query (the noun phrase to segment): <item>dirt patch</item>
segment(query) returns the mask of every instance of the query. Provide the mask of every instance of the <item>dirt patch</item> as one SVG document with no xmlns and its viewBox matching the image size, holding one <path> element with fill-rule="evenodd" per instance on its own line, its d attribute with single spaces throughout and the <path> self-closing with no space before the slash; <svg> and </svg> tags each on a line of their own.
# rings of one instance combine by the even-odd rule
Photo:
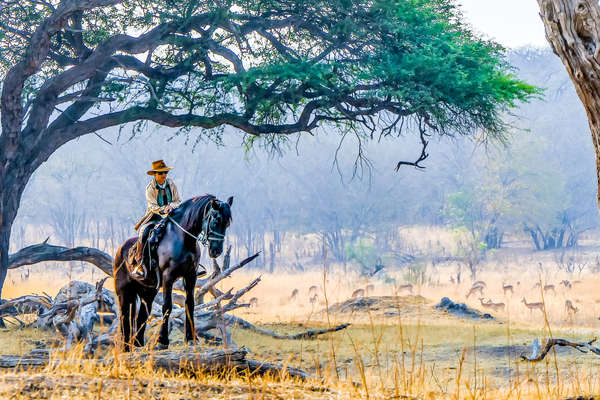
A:
<svg viewBox="0 0 600 400">
<path fill-rule="evenodd" d="M 327 311 L 331 314 L 338 314 L 352 316 L 353 320 L 367 315 L 381 317 L 388 317 L 392 322 L 392 318 L 398 316 L 411 318 L 416 317 L 423 319 L 440 320 L 449 317 L 457 317 L 461 319 L 467 319 L 475 321 L 495 321 L 494 317 L 487 313 L 483 313 L 475 309 L 469 307 L 463 303 L 456 303 L 448 298 L 444 297 L 440 303 L 434 306 L 431 301 L 420 295 L 411 295 L 407 296 L 398 296 L 363 297 L 350 299 L 343 302 L 334 304 L 326 310 L 322 310 L 319 314 L 324 315 Z"/>
<path fill-rule="evenodd" d="M 421 313 L 424 309 L 429 307 L 430 301 L 421 296 L 405 296 L 399 297 L 393 296 L 365 297 L 353 298 L 340 303 L 337 303 L 331 306 L 326 310 L 321 311 L 321 313 L 353 314 L 372 313 L 376 315 L 381 315 L 389 317 L 404 315 Z"/>
</svg>

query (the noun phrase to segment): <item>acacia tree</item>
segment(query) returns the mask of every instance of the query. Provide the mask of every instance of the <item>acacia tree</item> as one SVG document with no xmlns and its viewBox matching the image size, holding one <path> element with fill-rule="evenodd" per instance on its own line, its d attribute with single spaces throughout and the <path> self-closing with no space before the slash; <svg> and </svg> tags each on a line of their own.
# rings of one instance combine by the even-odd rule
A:
<svg viewBox="0 0 600 400">
<path fill-rule="evenodd" d="M 58 148 L 73 139 L 111 127 L 134 123 L 134 132 L 141 130 L 147 121 L 188 131 L 197 126 L 196 134 L 217 140 L 225 124 L 240 129 L 251 145 L 257 138 L 275 146 L 292 134 L 312 131 L 326 123 L 329 132 L 352 134 L 361 140 L 400 134 L 411 120 L 424 147 L 414 166 L 426 157 L 427 134 L 472 134 L 476 129 L 496 138 L 503 132 L 502 112 L 535 94 L 537 90 L 512 76 L 500 45 L 480 39 L 463 24 L 452 0 L 349 1 L 345 0 L 205 0 L 3 0 L 0 4 L 0 76 L 2 80 L 0 154 L 0 294 L 7 270 L 10 233 L 24 188 L 35 170 Z"/>
</svg>

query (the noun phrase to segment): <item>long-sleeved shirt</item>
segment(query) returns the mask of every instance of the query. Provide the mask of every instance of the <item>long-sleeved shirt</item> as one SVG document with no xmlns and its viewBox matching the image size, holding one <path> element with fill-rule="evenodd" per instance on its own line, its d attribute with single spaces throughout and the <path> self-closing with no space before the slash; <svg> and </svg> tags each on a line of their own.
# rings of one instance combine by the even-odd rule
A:
<svg viewBox="0 0 600 400">
<path fill-rule="evenodd" d="M 155 179 L 154 179 L 147 185 L 146 190 L 146 200 L 147 204 L 146 215 L 154 213 L 159 214 L 164 217 L 167 214 L 164 211 L 167 205 L 169 205 L 173 208 L 178 207 L 182 202 L 178 192 L 177 188 L 171 179 L 167 178 L 165 186 L 168 185 L 171 192 L 171 202 L 162 206 L 158 204 L 159 189 L 158 185 Z"/>
<path fill-rule="evenodd" d="M 159 188 L 154 178 L 146 187 L 146 200 L 147 206 L 145 214 L 140 221 L 136 224 L 135 229 L 138 229 L 152 217 L 152 215 L 157 214 L 162 217 L 166 217 L 165 209 L 167 205 L 170 205 L 172 209 L 178 207 L 182 202 L 177 188 L 171 179 L 167 178 L 166 182 L 169 186 L 171 193 L 171 202 L 161 206 L 158 202 Z"/>
</svg>

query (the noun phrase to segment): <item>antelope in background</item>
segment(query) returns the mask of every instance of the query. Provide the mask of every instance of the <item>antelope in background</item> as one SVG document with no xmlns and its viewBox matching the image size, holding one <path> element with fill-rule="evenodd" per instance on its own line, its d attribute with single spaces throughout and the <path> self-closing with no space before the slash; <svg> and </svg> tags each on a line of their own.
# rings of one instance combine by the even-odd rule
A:
<svg viewBox="0 0 600 400">
<path fill-rule="evenodd" d="M 570 281 L 568 280 L 563 280 L 559 283 L 565 286 L 565 289 L 571 289 L 572 287 L 572 285 Z"/>
<path fill-rule="evenodd" d="M 481 304 L 484 308 L 488 308 L 493 310 L 496 311 L 504 311 L 505 307 L 505 303 L 499 302 L 501 303 L 495 303 L 490 299 L 489 298 L 487 303 L 482 300 L 484 300 L 483 298 L 479 298 Z"/>
<path fill-rule="evenodd" d="M 579 309 L 573 305 L 573 304 L 570 299 L 569 301 L 568 298 L 565 302 L 565 309 L 568 315 L 573 315 L 579 311 Z"/>
<path fill-rule="evenodd" d="M 478 281 L 473 282 L 472 287 L 481 286 L 484 288 L 487 288 L 487 284 L 483 281 L 482 280 L 478 280 Z"/>
<path fill-rule="evenodd" d="M 507 291 L 510 291 L 512 296 L 513 293 L 514 295 L 514 289 L 512 285 L 507 285 L 503 283 L 502 286 L 503 292 L 504 290 L 504 295 L 506 296 Z"/>
<path fill-rule="evenodd" d="M 351 298 L 364 297 L 365 295 L 365 290 L 361 288 L 362 289 L 357 289 L 352 293 Z"/>
<path fill-rule="evenodd" d="M 542 302 L 527 303 L 526 299 L 524 296 L 522 299 L 522 304 L 523 302 L 528 309 L 529 307 L 529 309 L 531 313 L 534 309 L 538 309 L 543 312 L 544 310 L 544 306 Z"/>
<path fill-rule="evenodd" d="M 555 287 L 555 285 L 551 284 L 545 284 L 543 288 L 544 292 L 548 292 L 548 291 L 552 290 L 553 293 L 556 294 Z"/>
<path fill-rule="evenodd" d="M 256 297 L 252 297 L 249 301 L 249 307 L 254 308 L 258 307 L 258 298 Z"/>
<path fill-rule="evenodd" d="M 296 287 L 295 290 L 294 288 L 290 297 L 289 296 L 289 301 L 292 302 L 296 300 L 299 293 L 299 291 Z"/>
<path fill-rule="evenodd" d="M 474 284 L 469 291 L 466 296 L 467 300 L 469 298 L 471 294 L 475 294 L 475 292 L 479 291 L 480 296 L 483 296 L 483 290 L 485 286 L 481 285 L 476 285 Z M 479 280 L 478 282 L 474 282 L 476 283 L 480 282 Z"/>
<path fill-rule="evenodd" d="M 408 291 L 412 296 L 413 292 L 413 285 L 411 284 L 404 284 L 406 285 L 395 286 L 394 289 L 394 295 L 398 296 L 402 291 Z"/>
</svg>

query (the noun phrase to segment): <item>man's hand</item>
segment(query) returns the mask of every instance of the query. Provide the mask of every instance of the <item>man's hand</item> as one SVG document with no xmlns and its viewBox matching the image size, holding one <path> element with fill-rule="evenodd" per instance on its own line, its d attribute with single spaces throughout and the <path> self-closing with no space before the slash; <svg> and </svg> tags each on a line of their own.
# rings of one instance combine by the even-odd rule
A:
<svg viewBox="0 0 600 400">
<path fill-rule="evenodd" d="M 167 214 L 168 214 L 174 209 L 169 205 L 167 205 L 164 209 L 164 213 Z"/>
</svg>

